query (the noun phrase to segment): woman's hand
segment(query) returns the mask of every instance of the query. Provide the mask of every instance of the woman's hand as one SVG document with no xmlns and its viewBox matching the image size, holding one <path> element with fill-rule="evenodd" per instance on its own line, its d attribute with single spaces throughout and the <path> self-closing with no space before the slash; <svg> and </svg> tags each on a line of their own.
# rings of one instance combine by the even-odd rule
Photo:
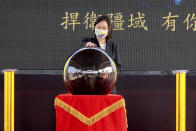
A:
<svg viewBox="0 0 196 131">
<path fill-rule="evenodd" d="M 87 42 L 85 45 L 85 47 L 97 47 L 97 45 L 91 42 Z"/>
</svg>

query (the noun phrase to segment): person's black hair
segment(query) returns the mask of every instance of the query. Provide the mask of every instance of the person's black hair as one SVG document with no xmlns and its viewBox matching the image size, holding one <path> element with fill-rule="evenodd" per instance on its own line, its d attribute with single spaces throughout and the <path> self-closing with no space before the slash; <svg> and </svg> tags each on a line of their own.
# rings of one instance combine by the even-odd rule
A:
<svg viewBox="0 0 196 131">
<path fill-rule="evenodd" d="M 108 25 L 108 34 L 106 38 L 107 40 L 112 38 L 112 25 L 111 21 L 109 17 L 105 15 L 101 15 L 103 16 L 98 17 L 94 24 L 94 29 L 96 25 L 102 21 L 106 21 Z"/>
</svg>

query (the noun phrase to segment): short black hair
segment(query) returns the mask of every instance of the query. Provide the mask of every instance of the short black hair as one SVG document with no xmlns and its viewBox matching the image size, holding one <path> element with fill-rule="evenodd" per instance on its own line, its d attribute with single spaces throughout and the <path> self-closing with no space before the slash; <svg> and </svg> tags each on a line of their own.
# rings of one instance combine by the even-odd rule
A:
<svg viewBox="0 0 196 131">
<path fill-rule="evenodd" d="M 98 23 L 102 21 L 106 21 L 108 25 L 108 36 L 106 38 L 107 40 L 112 38 L 112 25 L 111 21 L 109 17 L 105 15 L 101 15 L 103 16 L 99 16 L 96 20 L 94 24 L 94 29 L 95 27 Z"/>
</svg>

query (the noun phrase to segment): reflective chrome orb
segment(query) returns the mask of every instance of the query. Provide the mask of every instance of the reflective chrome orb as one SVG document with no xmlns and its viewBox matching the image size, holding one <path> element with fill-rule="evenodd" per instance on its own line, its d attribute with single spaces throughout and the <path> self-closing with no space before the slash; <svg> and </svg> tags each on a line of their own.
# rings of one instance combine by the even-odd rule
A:
<svg viewBox="0 0 196 131">
<path fill-rule="evenodd" d="M 111 92 L 115 84 L 117 77 L 117 73 L 116 66 L 111 58 L 102 50 L 98 48 L 82 48 L 75 52 L 67 61 L 64 68 L 64 80 L 66 87 L 70 93 L 71 92 L 74 95 L 105 95 Z"/>
</svg>

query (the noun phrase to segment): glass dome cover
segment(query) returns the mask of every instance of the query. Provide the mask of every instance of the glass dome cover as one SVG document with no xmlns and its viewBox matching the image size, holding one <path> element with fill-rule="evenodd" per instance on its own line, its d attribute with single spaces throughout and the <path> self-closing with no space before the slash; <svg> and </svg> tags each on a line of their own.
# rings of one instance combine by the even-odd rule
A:
<svg viewBox="0 0 196 131">
<path fill-rule="evenodd" d="M 111 92 L 113 88 L 115 85 L 117 77 L 117 73 L 116 66 L 112 59 L 108 56 L 106 52 L 101 49 L 97 48 L 82 48 L 78 50 L 77 50 L 67 61 L 64 67 L 64 71 L 63 74 L 65 85 L 69 92 L 70 92 L 74 95 L 105 95 Z"/>
</svg>

